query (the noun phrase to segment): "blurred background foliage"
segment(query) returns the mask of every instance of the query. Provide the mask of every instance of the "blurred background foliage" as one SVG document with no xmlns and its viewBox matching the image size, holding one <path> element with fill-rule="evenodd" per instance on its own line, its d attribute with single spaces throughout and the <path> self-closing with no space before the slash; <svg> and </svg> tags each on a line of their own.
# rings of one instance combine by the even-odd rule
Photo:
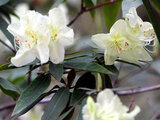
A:
<svg viewBox="0 0 160 120">
<path fill-rule="evenodd" d="M 74 52 L 78 51 L 78 55 L 89 54 L 95 51 L 96 47 L 91 41 L 91 35 L 102 32 L 107 33 L 116 20 L 122 18 L 123 14 L 127 12 L 130 7 L 137 7 L 138 15 L 145 21 L 151 21 L 157 33 L 157 37 L 159 38 L 160 24 L 160 0 L 146 0 L 144 6 L 141 0 L 124 0 L 120 0 L 114 3 L 97 9 L 90 12 L 86 12 L 79 17 L 71 27 L 75 30 L 75 44 L 67 48 L 66 58 L 70 58 Z M 20 15 L 29 9 L 38 11 L 43 14 L 47 14 L 50 9 L 58 6 L 65 12 L 68 19 L 68 22 L 75 17 L 76 14 L 80 11 L 81 7 L 81 0 L 0 0 L 0 39 L 2 41 L 13 49 L 13 38 L 11 34 L 6 30 L 8 24 L 18 21 Z M 151 63 L 143 64 L 141 68 L 128 64 L 121 62 L 116 62 L 116 66 L 119 71 L 117 75 L 111 77 L 115 87 L 128 87 L 133 89 L 138 88 L 146 87 L 160 84 L 160 67 L 159 50 L 159 46 L 157 46 L 153 55 L 153 60 Z M 131 100 L 133 100 L 133 105 L 137 104 L 142 108 L 141 113 L 137 116 L 136 120 L 155 120 L 155 115 L 159 114 L 160 108 L 160 101 L 159 88 L 158 90 L 136 94 L 121 96 L 122 100 L 124 104 L 129 105 Z M 0 66 L 0 78 L 4 78 L 13 84 L 11 91 L 17 92 L 17 87 L 22 91 L 27 85 L 28 70 L 28 66 L 16 69 L 7 70 L 1 71 L 2 66 Z M 5 110 L 1 109 L 6 105 L 14 102 L 14 101 L 9 93 L 6 95 L 2 92 L 9 91 L 6 87 L 11 85 L 9 83 L 5 83 L 6 86 L 0 85 L 2 90 L 0 93 L 0 119 L 5 120 L 10 120 L 10 116 L 13 109 L 13 106 L 12 106 Z M 43 104 L 39 104 L 34 107 L 31 111 L 22 116 L 18 120 L 40 120 L 40 116 L 42 116 L 45 105 L 46 107 L 45 101 Z M 2 44 L 0 42 L 0 65 L 4 64 L 8 63 L 10 59 L 15 53 Z M 97 4 L 106 2 L 108 0 L 84 0 L 84 3 L 87 8 L 89 8 Z M 37 70 L 32 71 L 32 76 L 31 80 L 34 80 L 37 76 Z M 56 81 L 52 77 L 52 81 L 50 87 L 56 84 L 60 85 L 60 82 Z M 75 110 L 71 118 L 74 120 L 77 115 L 78 115 L 78 111 Z M 75 81 L 80 77 L 84 72 L 81 72 L 75 77 Z M 49 66 L 44 66 L 39 70 L 47 70 Z M 65 82 L 67 80 L 66 75 L 62 75 Z M 87 74 L 87 76 L 92 77 L 91 75 Z M 72 111 L 72 109 L 69 110 Z"/>
</svg>

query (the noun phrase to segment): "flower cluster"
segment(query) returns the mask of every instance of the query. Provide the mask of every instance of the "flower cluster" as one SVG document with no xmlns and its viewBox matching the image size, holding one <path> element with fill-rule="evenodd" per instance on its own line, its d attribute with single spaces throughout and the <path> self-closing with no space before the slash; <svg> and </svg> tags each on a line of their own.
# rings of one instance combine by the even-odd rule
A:
<svg viewBox="0 0 160 120">
<path fill-rule="evenodd" d="M 64 58 L 65 50 L 65 46 L 70 45 L 73 43 L 74 37 L 74 33 L 72 29 L 68 27 L 67 28 L 67 23 L 66 18 L 62 11 L 58 8 L 53 9 L 49 11 L 49 16 L 44 16 L 41 14 L 37 12 L 33 11 L 27 11 L 25 15 L 21 16 L 20 19 L 19 23 L 11 24 L 8 27 L 9 32 L 13 34 L 15 41 L 15 47 L 19 49 L 18 50 L 16 54 L 16 56 L 11 59 L 12 64 L 13 64 L 18 67 L 25 65 L 33 61 L 37 58 L 40 60 L 41 64 L 45 63 L 49 61 L 49 58 L 53 63 L 57 64 L 61 62 L 63 62 Z"/>
<path fill-rule="evenodd" d="M 128 113 L 129 109 L 124 105 L 123 105 L 118 96 L 113 94 L 113 92 L 109 89 L 105 89 L 105 90 L 100 92 L 97 97 L 97 102 L 95 103 L 93 99 L 90 97 L 88 97 L 87 102 L 87 104 L 83 107 L 82 111 L 83 115 L 83 120 L 134 120 L 135 116 L 140 112 L 140 109 L 137 105 L 135 108 L 132 112 Z"/>
<path fill-rule="evenodd" d="M 104 49 L 105 49 L 104 56 L 106 66 L 107 65 L 112 65 L 117 58 L 120 59 L 130 62 L 136 63 L 140 61 L 138 60 L 147 61 L 151 61 L 152 59 L 148 52 L 145 50 L 148 50 L 146 46 L 150 45 L 156 38 L 155 33 L 152 26 L 153 25 L 148 22 L 143 22 L 141 18 L 138 16 L 135 8 L 131 8 L 128 14 L 126 14 L 125 20 L 120 19 L 114 24 L 110 30 L 110 33 L 106 34 L 97 34 L 92 36 L 92 40 L 100 47 Z"/>
</svg>

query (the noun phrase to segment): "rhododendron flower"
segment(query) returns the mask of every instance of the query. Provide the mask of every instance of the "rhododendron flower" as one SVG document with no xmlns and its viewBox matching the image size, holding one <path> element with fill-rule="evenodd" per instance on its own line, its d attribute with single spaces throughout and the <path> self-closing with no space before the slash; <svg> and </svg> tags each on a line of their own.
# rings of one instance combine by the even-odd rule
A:
<svg viewBox="0 0 160 120">
<path fill-rule="evenodd" d="M 126 21 L 129 25 L 130 29 L 128 29 L 130 34 L 134 36 L 131 37 L 135 36 L 133 37 L 138 37 L 140 41 L 141 39 L 143 42 L 144 40 L 145 44 L 150 44 L 151 41 L 155 39 L 156 35 L 155 37 L 155 32 L 154 32 L 152 24 L 148 22 L 143 22 L 143 20 L 138 16 L 135 8 L 130 8 L 129 12 L 130 13 L 126 14 Z"/>
<path fill-rule="evenodd" d="M 146 47 L 146 46 L 151 44 L 151 40 L 152 42 L 155 38 L 155 34 L 152 25 L 148 22 L 143 22 L 137 14 L 135 10 L 133 8 L 129 11 L 132 12 L 126 15 L 126 20 L 119 20 L 114 24 L 110 30 L 110 33 L 106 34 L 97 34 L 92 36 L 92 39 L 97 45 L 105 50 L 104 54 L 105 64 L 108 65 L 112 65 L 116 59 L 121 59 L 130 62 L 134 63 L 138 63 L 140 61 L 138 60 L 147 61 L 151 61 L 152 59 L 148 52 L 145 50 L 149 50 Z"/>
<path fill-rule="evenodd" d="M 41 14 L 34 11 L 28 11 L 26 14 L 21 17 L 19 23 L 11 24 L 8 27 L 9 32 L 10 32 L 14 35 L 15 43 L 15 47 L 19 49 L 18 50 L 16 54 L 16 56 L 11 59 L 12 64 L 13 64 L 18 67 L 25 65 L 33 61 L 37 58 L 41 61 L 41 64 L 46 63 L 49 59 L 49 50 L 48 46 L 50 39 L 50 34 L 48 29 L 47 28 L 47 24 L 48 20 L 46 16 L 42 16 Z"/>
<path fill-rule="evenodd" d="M 128 113 L 129 109 L 124 105 L 122 103 L 117 95 L 114 95 L 112 91 L 108 89 L 105 89 L 98 94 L 97 98 L 97 102 L 93 102 L 95 101 L 90 97 L 88 97 L 87 102 L 87 104 L 83 107 L 82 111 L 83 115 L 83 120 L 134 120 L 135 116 L 140 112 L 140 109 L 137 105 L 133 111 Z"/>
<path fill-rule="evenodd" d="M 67 20 L 64 14 L 61 10 L 60 8 L 55 8 L 49 11 L 49 22 L 48 27 L 50 31 L 51 39 L 49 44 L 50 58 L 50 59 L 53 63 L 57 64 L 63 61 L 64 59 L 65 50 L 65 46 L 67 46 L 73 44 L 74 37 L 74 33 L 72 29 L 68 27 L 67 26 Z"/>
</svg>

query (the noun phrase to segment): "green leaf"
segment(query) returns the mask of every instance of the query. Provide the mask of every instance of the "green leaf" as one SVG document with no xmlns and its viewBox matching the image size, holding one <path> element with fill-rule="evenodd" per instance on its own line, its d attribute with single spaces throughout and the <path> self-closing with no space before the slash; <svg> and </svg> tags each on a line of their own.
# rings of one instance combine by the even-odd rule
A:
<svg viewBox="0 0 160 120">
<path fill-rule="evenodd" d="M 54 8 L 59 6 L 59 5 L 65 1 L 66 0 L 56 0 L 56 1 L 51 8 Z"/>
<path fill-rule="evenodd" d="M 148 13 L 148 14 L 153 26 L 157 36 L 159 40 L 160 43 L 160 34 L 159 33 L 160 29 L 160 25 L 159 21 L 160 17 L 160 13 L 159 13 L 155 10 L 151 4 L 150 0 L 142 0 L 144 4 L 144 6 L 145 6 Z"/>
<path fill-rule="evenodd" d="M 83 0 L 83 1 L 85 5 L 85 7 L 89 8 L 94 6 L 94 5 L 93 1 L 96 1 L 94 0 Z M 91 10 L 90 13 L 92 17 L 93 18 L 94 18 L 95 12 L 95 10 Z"/>
<path fill-rule="evenodd" d="M 158 0 L 153 0 L 151 1 L 155 9 L 160 13 L 160 1 Z"/>
<path fill-rule="evenodd" d="M 83 100 L 80 105 L 79 114 L 78 112 L 77 119 L 75 120 L 83 120 L 82 117 L 82 110 L 85 104 L 86 104 L 87 98 L 83 99 Z"/>
<path fill-rule="evenodd" d="M 60 116 L 57 120 L 64 120 L 66 116 L 67 117 L 72 111 L 73 113 L 74 108 L 73 107 L 71 108 L 66 112 Z"/>
<path fill-rule="evenodd" d="M 122 1 L 123 0 L 118 0 L 118 1 L 104 6 L 103 11 L 104 9 L 104 17 L 108 31 L 109 31 L 111 27 L 115 22 L 116 20 L 121 7 Z M 109 0 L 105 0 L 107 1 Z"/>
<path fill-rule="evenodd" d="M 141 68 L 142 68 L 139 64 L 133 63 L 126 61 L 118 59 L 116 61 L 128 64 Z"/>
<path fill-rule="evenodd" d="M 14 47 L 14 40 L 13 36 L 9 33 L 7 29 L 8 25 L 8 24 L 1 16 L 0 19 L 0 29 L 5 35 Z"/>
<path fill-rule="evenodd" d="M 87 71 L 100 73 L 107 74 L 112 74 L 112 72 L 107 69 L 99 64 L 98 64 L 94 62 L 73 62 L 67 61 L 69 62 L 65 62 L 64 65 L 65 67 L 69 68 L 82 70 Z"/>
<path fill-rule="evenodd" d="M 11 67 L 11 63 L 7 63 L 7 64 L 0 65 L 0 71 L 11 69 L 17 68 L 18 67 L 12 66 Z"/>
<path fill-rule="evenodd" d="M 50 73 L 54 76 L 55 79 L 60 81 L 62 77 L 64 71 L 63 66 L 62 64 L 56 64 L 50 63 L 49 66 Z"/>
<path fill-rule="evenodd" d="M 77 84 L 76 82 L 75 88 L 71 97 L 70 106 L 74 106 L 82 100 L 82 98 L 86 97 L 85 96 L 87 91 L 85 90 L 79 89 L 77 89 L 81 87 L 86 88 L 95 89 L 96 87 L 96 81 L 94 75 L 93 75 L 89 72 L 88 72 L 84 74 L 77 80 Z"/>
<path fill-rule="evenodd" d="M 16 118 L 28 111 L 28 106 L 30 106 L 43 92 L 47 89 L 50 84 L 51 79 L 49 74 L 44 74 L 40 75 L 25 89 L 22 93 L 19 99 L 18 100 L 16 105 L 12 114 L 13 117 Z"/>
<path fill-rule="evenodd" d="M 65 108 L 67 104 L 69 99 L 69 94 L 70 96 L 69 91 L 69 89 L 67 88 L 60 88 L 55 94 L 52 98 L 51 100 L 48 104 L 44 113 L 42 117 L 42 120 L 56 120 L 61 113 Z"/>
<path fill-rule="evenodd" d="M 0 0 L 0 6 L 4 5 L 10 1 L 8 0 Z"/>
<path fill-rule="evenodd" d="M 122 5 L 122 9 L 123 17 L 125 17 L 125 15 L 130 11 L 128 10 L 132 7 L 137 8 L 141 5 L 143 4 L 142 0 L 123 0 Z"/>
<path fill-rule="evenodd" d="M 92 0 L 92 2 L 95 6 L 97 4 L 97 0 Z"/>
<path fill-rule="evenodd" d="M 11 96 L 13 99 L 17 99 L 15 98 L 19 97 L 20 93 L 20 90 L 18 88 L 8 81 L 0 77 L 0 87 L 3 92 L 7 95 Z"/>
</svg>

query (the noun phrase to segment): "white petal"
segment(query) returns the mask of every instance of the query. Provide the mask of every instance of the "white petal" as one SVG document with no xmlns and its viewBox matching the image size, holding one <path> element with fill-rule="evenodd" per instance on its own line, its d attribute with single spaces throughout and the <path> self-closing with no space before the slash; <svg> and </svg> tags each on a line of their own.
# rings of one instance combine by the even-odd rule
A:
<svg viewBox="0 0 160 120">
<path fill-rule="evenodd" d="M 38 55 L 37 57 L 38 57 L 41 62 L 41 64 L 45 63 L 49 61 L 49 49 L 47 44 L 39 44 L 41 45 L 37 45 L 36 47 Z"/>
<path fill-rule="evenodd" d="M 118 54 L 114 52 L 115 51 L 111 49 L 113 48 L 107 48 L 105 51 L 104 55 L 105 65 L 113 65 L 114 63 L 114 62 L 118 56 Z"/>
<path fill-rule="evenodd" d="M 64 14 L 61 10 L 62 9 L 57 8 L 53 8 L 53 9 L 49 11 L 49 15 L 50 21 L 52 25 L 61 26 L 66 26 L 67 25 L 66 20 L 66 18 Z"/>
<path fill-rule="evenodd" d="M 12 32 L 12 35 L 19 37 L 23 35 L 24 34 L 24 30 L 22 28 L 20 24 L 16 23 L 14 24 L 10 24 L 7 29 L 11 34 Z"/>
<path fill-rule="evenodd" d="M 141 110 L 139 106 L 136 106 L 132 112 L 124 114 L 123 119 L 128 120 L 134 120 L 134 118 Z"/>
<path fill-rule="evenodd" d="M 95 34 L 97 35 L 93 35 L 92 38 L 93 42 L 99 46 L 101 48 L 105 49 L 107 41 L 107 37 L 109 37 L 109 34 Z"/>
<path fill-rule="evenodd" d="M 97 102 L 103 106 L 103 105 L 107 105 L 106 106 L 110 104 L 114 96 L 113 92 L 109 89 L 106 89 L 102 91 L 98 94 L 97 98 Z"/>
<path fill-rule="evenodd" d="M 116 32 L 121 33 L 121 34 L 126 32 L 126 30 L 127 24 L 125 20 L 119 19 L 121 20 L 116 21 L 112 27 L 111 27 L 110 31 L 111 35 L 113 33 L 114 34 Z"/>
<path fill-rule="evenodd" d="M 54 42 L 50 42 L 49 47 L 50 54 L 50 58 L 51 62 L 55 63 L 56 64 L 63 62 L 64 58 L 65 51 L 64 46 L 59 43 L 60 42 L 55 41 Z"/>
<path fill-rule="evenodd" d="M 74 34 L 73 29 L 69 28 L 70 27 L 67 27 L 63 28 L 63 29 L 59 31 L 57 38 L 58 41 L 64 46 L 72 45 L 74 41 Z"/>
<path fill-rule="evenodd" d="M 150 61 L 152 61 L 152 58 L 146 50 L 142 47 L 137 47 L 135 50 L 136 54 L 137 52 L 137 58 L 138 56 L 139 60 Z"/>
<path fill-rule="evenodd" d="M 25 50 L 25 51 L 21 49 L 20 48 L 16 54 L 16 56 L 11 59 L 11 63 L 17 67 L 20 67 L 25 65 L 35 60 L 36 56 L 35 57 L 35 52 L 31 49 Z"/>
</svg>

